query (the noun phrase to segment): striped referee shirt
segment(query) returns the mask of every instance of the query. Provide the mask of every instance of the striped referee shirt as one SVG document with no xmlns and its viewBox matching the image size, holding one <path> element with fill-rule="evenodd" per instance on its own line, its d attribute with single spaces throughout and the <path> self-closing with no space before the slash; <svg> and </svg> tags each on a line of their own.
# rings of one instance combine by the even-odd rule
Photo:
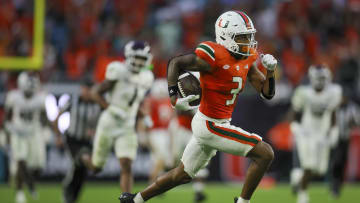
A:
<svg viewBox="0 0 360 203">
<path fill-rule="evenodd" d="M 68 102 L 65 107 L 70 113 L 70 125 L 66 132 L 67 136 L 79 140 L 86 140 L 90 137 L 89 133 L 95 130 L 97 121 L 100 114 L 101 110 L 99 105 L 91 101 L 86 101 L 82 99 L 78 96 L 73 96 Z"/>
<path fill-rule="evenodd" d="M 360 114 L 359 107 L 354 103 L 353 102 L 349 102 L 348 104 L 340 106 L 336 113 L 337 124 L 339 128 L 339 138 L 343 140 L 349 139 L 350 135 L 350 132 L 353 126 L 355 125 L 359 126 L 360 124 Z"/>
</svg>

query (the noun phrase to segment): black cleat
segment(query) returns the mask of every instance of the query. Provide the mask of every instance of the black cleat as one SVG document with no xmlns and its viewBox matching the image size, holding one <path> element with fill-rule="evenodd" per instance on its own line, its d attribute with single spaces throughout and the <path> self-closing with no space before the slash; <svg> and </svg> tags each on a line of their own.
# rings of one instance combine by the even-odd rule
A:
<svg viewBox="0 0 360 203">
<path fill-rule="evenodd" d="M 195 195 L 194 202 L 197 203 L 204 201 L 206 199 L 206 195 L 202 192 L 196 192 Z"/>
<path fill-rule="evenodd" d="M 120 203 L 134 203 L 134 200 L 133 199 L 135 198 L 136 194 L 133 194 L 125 192 L 126 193 L 122 193 L 120 197 L 119 196 Z"/>
<path fill-rule="evenodd" d="M 234 199 L 234 203 L 237 203 L 238 198 L 236 196 Z"/>
</svg>

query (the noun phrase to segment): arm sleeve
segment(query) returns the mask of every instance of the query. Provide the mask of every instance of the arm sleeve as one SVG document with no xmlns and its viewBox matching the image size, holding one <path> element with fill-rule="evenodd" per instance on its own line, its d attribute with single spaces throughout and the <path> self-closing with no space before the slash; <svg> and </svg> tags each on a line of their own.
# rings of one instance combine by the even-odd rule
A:
<svg viewBox="0 0 360 203">
<path fill-rule="evenodd" d="M 6 96 L 4 108 L 5 106 L 5 110 L 6 108 L 7 110 L 12 108 L 13 107 L 14 99 L 14 95 L 12 91 L 10 91 Z"/>
<path fill-rule="evenodd" d="M 333 91 L 334 99 L 332 101 L 332 108 L 335 109 L 339 107 L 341 103 L 342 99 L 342 90 L 341 86 L 337 85 L 334 85 Z"/>
<path fill-rule="evenodd" d="M 195 50 L 195 54 L 200 58 L 207 62 L 207 63 L 213 67 L 215 67 L 216 64 L 215 59 L 215 49 L 207 42 L 203 42 L 198 45 Z"/>
<path fill-rule="evenodd" d="M 295 91 L 291 100 L 292 108 L 297 112 L 302 111 L 304 106 L 305 100 L 304 88 L 302 87 L 297 87 Z"/>
<path fill-rule="evenodd" d="M 154 76 L 152 72 L 148 70 L 143 70 L 145 71 L 141 71 L 139 75 L 139 81 L 138 81 L 141 86 L 148 90 L 151 88 L 154 81 Z"/>
</svg>

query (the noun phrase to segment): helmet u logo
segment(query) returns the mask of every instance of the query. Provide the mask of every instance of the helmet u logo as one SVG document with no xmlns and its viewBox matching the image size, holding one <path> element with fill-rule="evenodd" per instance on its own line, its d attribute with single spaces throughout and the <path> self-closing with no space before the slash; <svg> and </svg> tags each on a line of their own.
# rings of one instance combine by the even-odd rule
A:
<svg viewBox="0 0 360 203">
<path fill-rule="evenodd" d="M 229 21 L 226 21 L 225 26 L 223 22 L 222 24 L 223 19 L 220 19 L 219 23 L 218 24 L 219 27 L 226 28 L 228 27 Z"/>
</svg>

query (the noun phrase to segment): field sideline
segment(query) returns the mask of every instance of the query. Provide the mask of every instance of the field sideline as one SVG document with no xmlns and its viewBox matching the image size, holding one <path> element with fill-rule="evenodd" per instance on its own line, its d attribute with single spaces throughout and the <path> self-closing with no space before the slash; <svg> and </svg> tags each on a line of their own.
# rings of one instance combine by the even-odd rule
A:
<svg viewBox="0 0 360 203">
<path fill-rule="evenodd" d="M 80 199 L 79 203 L 118 203 L 117 198 L 119 194 L 118 184 L 109 183 L 97 183 L 92 182 L 86 184 Z M 360 201 L 360 185 L 352 184 L 347 184 L 340 199 L 336 200 L 331 199 L 328 191 L 326 185 L 316 184 L 311 185 L 310 193 L 311 203 L 356 203 Z M 282 184 L 270 189 L 259 189 L 255 194 L 251 202 L 252 203 L 296 203 L 296 199 L 291 194 L 289 185 Z M 233 203 L 233 197 L 239 193 L 241 185 L 229 184 L 220 184 L 212 183 L 206 187 L 205 192 L 208 196 L 208 200 L 203 203 Z M 186 185 L 169 192 L 162 196 L 149 201 L 149 203 L 192 203 L 193 193 L 191 185 Z M 61 203 L 61 188 L 60 184 L 54 184 L 48 183 L 38 185 L 39 200 L 35 201 L 28 198 L 28 203 Z M 14 191 L 7 186 L 9 185 L 0 184 L 0 203 L 13 203 Z M 137 191 L 145 187 L 145 184 L 136 184 L 134 190 Z"/>
</svg>

